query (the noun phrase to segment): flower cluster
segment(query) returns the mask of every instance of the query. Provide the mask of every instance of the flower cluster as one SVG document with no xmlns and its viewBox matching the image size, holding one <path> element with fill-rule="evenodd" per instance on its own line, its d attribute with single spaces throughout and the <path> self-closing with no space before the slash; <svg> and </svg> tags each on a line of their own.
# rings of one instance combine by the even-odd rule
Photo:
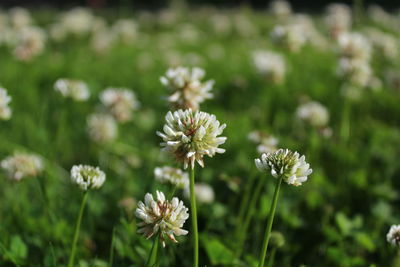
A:
<svg viewBox="0 0 400 267">
<path fill-rule="evenodd" d="M 306 36 L 307 36 L 302 25 L 296 24 L 292 24 L 282 25 L 278 25 L 274 27 L 271 33 L 271 37 L 273 41 L 284 46 L 290 51 L 297 52 L 303 47 L 307 40 Z"/>
<path fill-rule="evenodd" d="M 161 144 L 165 149 L 167 151 L 173 154 L 179 162 L 183 162 L 185 170 L 190 164 L 193 169 L 196 160 L 202 168 L 204 165 L 203 159 L 204 155 L 212 157 L 217 153 L 223 153 L 226 151 L 218 146 L 226 142 L 226 137 L 219 137 L 222 133 L 226 125 L 222 124 L 216 119 L 215 115 L 211 115 L 205 112 L 197 111 L 193 112 L 190 108 L 186 110 L 180 110 L 173 112 L 168 112 L 165 118 L 166 119 L 166 123 L 163 128 L 164 133 L 158 131 L 157 134 L 164 140 Z"/>
<path fill-rule="evenodd" d="M 277 178 L 282 177 L 285 182 L 291 185 L 300 186 L 303 182 L 307 181 L 307 177 L 312 173 L 312 169 L 309 168 L 309 164 L 305 160 L 305 156 L 300 156 L 298 152 L 293 152 L 287 149 L 279 149 L 277 152 L 271 153 L 262 154 L 261 158 L 255 160 L 256 167 L 261 171 L 270 171 L 273 177 Z"/>
<path fill-rule="evenodd" d="M 16 45 L 14 50 L 14 54 L 16 58 L 22 61 L 29 61 L 34 57 L 40 54 L 44 51 L 46 38 L 46 34 L 41 28 L 33 26 L 28 26 L 21 29 L 18 33 L 16 37 Z"/>
<path fill-rule="evenodd" d="M 160 238 L 163 245 L 165 248 L 165 240 L 167 236 L 172 242 L 177 242 L 175 236 L 187 235 L 188 231 L 182 229 L 183 225 L 188 218 L 189 217 L 188 210 L 184 205 L 182 201 L 175 197 L 170 201 L 165 199 L 165 196 L 162 192 L 156 191 L 157 198 L 156 201 L 151 193 L 146 193 L 144 203 L 140 201 L 135 213 L 136 217 L 142 221 L 138 225 L 139 228 L 138 233 L 143 234 L 147 239 L 160 232 Z"/>
<path fill-rule="evenodd" d="M 211 80 L 204 82 L 201 81 L 205 74 L 204 70 L 196 67 L 191 69 L 183 67 L 178 67 L 176 68 L 170 68 L 163 77 L 160 78 L 161 83 L 172 91 L 172 95 L 168 97 L 169 102 L 177 109 L 187 109 L 189 108 L 195 110 L 199 110 L 199 104 L 203 102 L 207 99 L 210 99 L 214 96 L 210 92 L 215 81 Z"/>
<path fill-rule="evenodd" d="M 187 172 L 184 172 L 180 169 L 167 166 L 163 166 L 165 167 L 156 167 L 154 171 L 155 179 L 163 183 L 168 182 L 180 188 L 185 188 L 189 186 L 189 177 Z"/>
<path fill-rule="evenodd" d="M 34 177 L 40 174 L 44 168 L 43 161 L 41 157 L 37 155 L 20 152 L 15 152 L 13 155 L 8 157 L 1 161 L 1 167 L 6 171 L 8 178 L 18 181 L 26 177 Z"/>
<path fill-rule="evenodd" d="M 11 103 L 11 98 L 8 94 L 6 89 L 0 87 L 0 119 L 3 120 L 7 120 L 11 118 L 12 111 L 11 110 L 9 106 L 10 101 Z"/>
<path fill-rule="evenodd" d="M 272 14 L 278 18 L 283 19 L 288 17 L 291 15 L 292 11 L 290 3 L 284 0 L 275 0 L 270 3 L 269 9 L 271 13 Z"/>
<path fill-rule="evenodd" d="M 254 51 L 252 55 L 254 64 L 258 72 L 269 80 L 274 83 L 279 84 L 283 82 L 286 70 L 285 62 L 283 57 L 279 54 L 274 52 L 269 51 L 265 51 L 257 50 L 259 51 Z"/>
<path fill-rule="evenodd" d="M 388 242 L 395 246 L 400 246 L 400 225 L 392 225 L 386 237 Z"/>
<path fill-rule="evenodd" d="M 139 103 L 134 93 L 130 89 L 124 88 L 108 88 L 100 93 L 100 99 L 102 103 L 109 111 L 114 117 L 117 121 L 121 122 L 125 122 L 129 121 L 132 117 L 132 111 L 138 109 Z"/>
<path fill-rule="evenodd" d="M 261 131 L 253 131 L 249 133 L 248 138 L 251 141 L 257 144 L 258 144 L 257 149 L 257 150 L 259 154 L 268 153 L 272 153 L 279 149 L 277 147 L 279 141 L 277 138 L 272 135 L 265 133 Z"/>
<path fill-rule="evenodd" d="M 351 28 L 352 19 L 351 8 L 348 6 L 343 4 L 333 3 L 335 4 L 330 4 L 327 8 L 327 13 L 325 19 L 325 21 L 330 31 L 331 36 L 336 39 L 337 37 L 343 33 L 349 31 L 347 30 Z"/>
<path fill-rule="evenodd" d="M 296 115 L 298 118 L 308 123 L 312 126 L 321 128 L 326 126 L 329 120 L 329 113 L 327 109 L 323 105 L 318 102 L 314 101 L 310 101 L 301 105 L 297 108 Z"/>
<path fill-rule="evenodd" d="M 71 180 L 76 184 L 83 190 L 86 191 L 90 189 L 97 189 L 101 187 L 105 181 L 106 177 L 105 173 L 98 168 L 100 167 L 94 167 L 87 165 L 74 165 L 71 170 Z"/>
<path fill-rule="evenodd" d="M 108 143 L 112 141 L 117 137 L 118 131 L 118 127 L 116 122 L 114 118 L 107 114 L 98 113 L 94 113 L 89 116 L 87 120 L 87 128 L 89 136 L 93 141 L 101 144 Z"/>
<path fill-rule="evenodd" d="M 63 78 L 57 80 L 54 85 L 54 89 L 60 93 L 64 97 L 69 97 L 77 101 L 83 101 L 87 100 L 90 96 L 90 93 L 88 87 L 86 83 L 80 80 L 67 79 Z"/>
</svg>

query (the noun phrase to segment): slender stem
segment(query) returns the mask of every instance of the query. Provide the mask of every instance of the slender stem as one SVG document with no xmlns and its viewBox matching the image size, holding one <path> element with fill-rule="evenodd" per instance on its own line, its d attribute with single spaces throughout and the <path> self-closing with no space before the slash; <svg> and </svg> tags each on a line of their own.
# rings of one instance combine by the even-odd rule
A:
<svg viewBox="0 0 400 267">
<path fill-rule="evenodd" d="M 71 251 L 71 253 L 69 258 L 68 267 L 73 267 L 74 265 L 74 261 L 76 252 L 76 248 L 79 235 L 80 228 L 84 210 L 87 199 L 88 193 L 88 191 L 85 191 L 83 195 L 79 213 L 76 224 L 74 236 Z"/>
<path fill-rule="evenodd" d="M 274 247 L 271 252 L 270 256 L 267 263 L 267 267 L 272 267 L 274 263 L 276 251 L 276 248 Z"/>
<path fill-rule="evenodd" d="M 267 226 L 264 239 L 259 262 L 259 267 L 264 267 L 265 259 L 267 251 L 269 241 L 273 222 L 274 217 L 276 209 L 278 197 L 279 197 L 279 192 L 281 184 L 283 177 L 279 177 L 279 178 L 275 188 L 275 191 L 273 196 L 273 200 L 271 205 L 270 212 L 268 218 Z"/>
<path fill-rule="evenodd" d="M 198 245 L 198 234 L 197 217 L 196 198 L 194 188 L 194 180 L 195 178 L 194 167 L 190 167 L 190 192 L 191 212 L 192 224 L 193 240 L 194 258 L 193 265 L 194 267 L 198 267 L 199 250 Z"/>
<path fill-rule="evenodd" d="M 170 194 L 169 199 L 172 199 L 175 194 L 175 193 L 177 189 L 177 185 L 174 185 L 173 189 Z"/>
<path fill-rule="evenodd" d="M 236 227 L 235 236 L 238 237 L 243 231 L 242 232 L 242 227 L 243 217 L 245 216 L 250 198 L 250 193 L 255 181 L 255 179 L 253 179 L 257 176 L 251 175 L 247 181 L 247 182 L 245 186 L 243 199 L 242 197 L 241 201 L 239 211 L 236 223 Z"/>
<path fill-rule="evenodd" d="M 158 261 L 158 249 L 160 241 L 160 236 L 161 232 L 159 232 L 156 236 L 156 238 L 154 239 L 152 247 L 150 252 L 149 257 L 146 264 L 146 267 L 152 267 L 157 265 Z"/>
<path fill-rule="evenodd" d="M 343 107 L 342 112 L 341 124 L 340 133 L 341 141 L 346 144 L 350 135 L 350 104 L 348 99 L 344 99 Z"/>
<path fill-rule="evenodd" d="M 114 255 L 114 250 L 115 234 L 116 230 L 114 226 L 112 233 L 112 237 L 111 241 L 110 250 L 109 262 L 108 266 L 111 267 L 112 267 L 113 263 Z"/>
</svg>

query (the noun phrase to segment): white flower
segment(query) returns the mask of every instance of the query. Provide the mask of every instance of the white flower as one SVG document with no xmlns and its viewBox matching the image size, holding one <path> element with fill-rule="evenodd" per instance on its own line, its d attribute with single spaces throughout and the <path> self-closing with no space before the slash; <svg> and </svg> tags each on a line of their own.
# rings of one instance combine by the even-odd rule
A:
<svg viewBox="0 0 400 267">
<path fill-rule="evenodd" d="M 71 33 L 75 35 L 79 35 L 81 36 L 89 33 L 92 29 L 95 18 L 89 9 L 81 8 L 74 8 L 70 10 L 61 15 L 60 22 L 61 23 L 63 28 L 69 33 Z"/>
<path fill-rule="evenodd" d="M 183 172 L 181 169 L 169 167 L 170 166 L 166 166 L 162 167 L 156 167 L 154 171 L 155 179 L 163 183 L 168 182 L 180 188 L 186 188 L 189 184 L 189 176 L 187 172 Z"/>
<path fill-rule="evenodd" d="M 93 34 L 91 41 L 91 46 L 93 50 L 97 53 L 102 54 L 108 51 L 112 46 L 114 42 L 115 38 L 115 36 L 109 30 L 105 29 L 97 31 Z"/>
<path fill-rule="evenodd" d="M 24 61 L 29 61 L 34 57 L 42 53 L 45 47 L 46 34 L 43 30 L 37 27 L 30 26 L 22 28 L 17 34 L 16 37 L 16 46 L 13 52 L 17 59 Z"/>
<path fill-rule="evenodd" d="M 134 93 L 130 89 L 124 88 L 108 88 L 100 93 L 100 99 L 103 104 L 110 112 L 116 119 L 117 121 L 121 122 L 125 122 L 129 121 L 132 117 L 132 111 L 138 109 L 139 103 Z"/>
<path fill-rule="evenodd" d="M 271 2 L 269 8 L 271 13 L 275 16 L 279 18 L 285 18 L 291 15 L 292 11 L 290 3 L 284 0 L 275 0 Z"/>
<path fill-rule="evenodd" d="M 309 123 L 311 125 L 315 127 L 325 127 L 329 120 L 329 113 L 327 109 L 323 105 L 318 102 L 314 101 L 311 101 L 301 105 L 297 108 L 296 115 L 298 118 Z"/>
<path fill-rule="evenodd" d="M 252 55 L 254 64 L 258 72 L 269 80 L 275 83 L 280 83 L 283 81 L 286 70 L 285 62 L 283 58 L 280 54 L 274 52 L 258 50 L 259 51 L 254 51 Z"/>
<path fill-rule="evenodd" d="M 370 80 L 372 76 L 372 70 L 368 62 L 363 60 L 350 60 L 346 58 L 342 58 L 339 60 L 339 64 L 337 68 L 337 73 L 340 77 L 344 78 L 349 81 L 352 85 L 363 87 L 367 85 Z"/>
<path fill-rule="evenodd" d="M 176 108 L 180 108 L 185 109 L 190 108 L 194 110 L 199 110 L 199 104 L 203 102 L 207 99 L 210 99 L 214 96 L 210 92 L 214 84 L 213 79 L 202 83 L 201 79 L 205 76 L 205 72 L 203 69 L 195 67 L 191 69 L 183 67 L 178 67 L 176 68 L 171 68 L 166 72 L 165 76 L 161 77 L 160 80 L 162 84 L 170 89 L 173 93 L 168 99 Z"/>
<path fill-rule="evenodd" d="M 371 47 L 370 43 L 367 38 L 363 35 L 354 31 L 353 33 L 344 33 L 339 35 L 338 42 L 339 52 L 342 57 L 353 60 L 368 61 L 371 55 Z"/>
<path fill-rule="evenodd" d="M 134 20 L 130 19 L 118 19 L 114 24 L 112 28 L 112 31 L 115 36 L 120 39 L 122 43 L 127 44 L 132 44 L 137 38 L 138 33 L 137 28 L 138 28 L 137 24 Z"/>
<path fill-rule="evenodd" d="M 188 217 L 189 217 L 188 210 L 184 205 L 182 201 L 175 197 L 170 201 L 165 199 L 165 196 L 162 192 L 156 191 L 157 200 L 154 200 L 152 194 L 148 193 L 146 194 L 144 203 L 140 201 L 136 210 L 135 214 L 138 219 L 143 221 L 137 224 L 139 228 L 138 233 L 143 234 L 147 239 L 160 232 L 160 238 L 163 245 L 165 248 L 165 240 L 167 236 L 172 242 L 177 242 L 175 236 L 187 235 L 188 231 L 182 229 L 183 225 Z"/>
<path fill-rule="evenodd" d="M 330 30 L 330 33 L 333 38 L 337 38 L 338 36 L 344 32 L 348 31 L 348 29 L 350 29 L 352 21 L 351 9 L 348 5 L 333 3 L 335 4 L 330 4 L 327 8 L 327 14 L 325 18 L 325 21 L 328 26 Z"/>
<path fill-rule="evenodd" d="M 9 106 L 9 104 L 11 101 L 11 97 L 7 94 L 7 90 L 5 88 L 1 88 L 0 86 L 0 120 L 7 120 L 11 118 L 12 111 L 11 110 Z"/>
<path fill-rule="evenodd" d="M 215 194 L 213 189 L 210 185 L 203 183 L 196 183 L 194 186 L 194 190 L 196 198 L 196 200 L 200 203 L 208 204 L 213 203 L 215 198 Z M 184 195 L 186 198 L 190 198 L 190 191 L 188 186 L 184 191 Z"/>
<path fill-rule="evenodd" d="M 89 135 L 92 140 L 98 143 L 107 143 L 112 141 L 116 138 L 118 133 L 118 129 L 117 124 L 115 120 L 112 116 L 105 114 L 99 114 L 95 113 L 90 115 L 87 120 L 88 130 Z"/>
<path fill-rule="evenodd" d="M 71 178 L 73 182 L 79 186 L 82 190 L 86 191 L 90 189 L 97 189 L 101 187 L 105 181 L 106 177 L 105 173 L 98 168 L 100 167 L 94 167 L 87 165 L 74 165 L 71 170 Z"/>
<path fill-rule="evenodd" d="M 256 167 L 261 171 L 270 171 L 273 177 L 277 178 L 282 177 L 285 182 L 291 185 L 300 186 L 303 182 L 307 181 L 307 176 L 312 173 L 312 169 L 309 168 L 309 164 L 305 162 L 305 157 L 304 155 L 300 157 L 299 153 L 291 151 L 287 149 L 280 149 L 273 153 L 262 154 L 261 158 L 255 160 Z"/>
<path fill-rule="evenodd" d="M 399 49 L 398 40 L 392 35 L 386 33 L 376 28 L 366 28 L 366 33 L 369 40 L 373 46 L 377 50 L 384 56 L 389 60 L 391 60 L 396 59 L 399 54 Z"/>
<path fill-rule="evenodd" d="M 43 163 L 42 158 L 37 155 L 20 152 L 15 152 L 13 155 L 8 157 L 1 161 L 1 166 L 6 172 L 9 178 L 18 181 L 25 177 L 34 177 L 38 175 L 42 172 L 43 168 Z"/>
<path fill-rule="evenodd" d="M 272 40 L 284 46 L 288 49 L 293 52 L 297 52 L 303 47 L 307 40 L 307 35 L 303 26 L 299 24 L 291 24 L 287 25 L 278 25 L 273 28 L 271 35 Z"/>
<path fill-rule="evenodd" d="M 16 8 L 12 8 L 9 12 L 11 25 L 13 28 L 13 29 L 18 30 L 22 28 L 30 25 L 32 21 L 32 19 L 31 15 L 27 9 L 19 7 L 14 7 Z"/>
<path fill-rule="evenodd" d="M 54 89 L 62 94 L 62 96 L 66 97 L 70 97 L 75 100 L 78 101 L 83 101 L 87 100 L 90 96 L 90 93 L 88 87 L 86 83 L 80 80 L 67 79 L 63 78 L 57 80 L 54 85 Z"/>
<path fill-rule="evenodd" d="M 196 160 L 202 168 L 204 166 L 203 157 L 205 155 L 212 157 L 217 153 L 225 153 L 224 149 L 217 147 L 226 142 L 226 137 L 218 137 L 223 131 L 226 125 L 222 124 L 216 119 L 215 115 L 211 115 L 205 112 L 197 111 L 194 112 L 190 109 L 186 110 L 180 110 L 173 112 L 168 112 L 165 118 L 166 119 L 166 123 L 163 128 L 164 133 L 158 132 L 157 133 L 163 140 L 161 146 L 165 147 L 165 150 L 175 155 L 177 160 L 184 163 L 184 168 L 186 169 L 190 163 L 192 169 Z"/>
<path fill-rule="evenodd" d="M 392 225 L 386 237 L 388 242 L 395 246 L 400 246 L 400 225 Z"/>
<path fill-rule="evenodd" d="M 260 131 L 254 131 L 249 133 L 248 138 L 248 139 L 257 144 L 258 144 L 257 149 L 257 150 L 259 154 L 276 152 L 278 143 L 279 142 L 277 138 L 272 135 L 270 135 Z"/>
</svg>

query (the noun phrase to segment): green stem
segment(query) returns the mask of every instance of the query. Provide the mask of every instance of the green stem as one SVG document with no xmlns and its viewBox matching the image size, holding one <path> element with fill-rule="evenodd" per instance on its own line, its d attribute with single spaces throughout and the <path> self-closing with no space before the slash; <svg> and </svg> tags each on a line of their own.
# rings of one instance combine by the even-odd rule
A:
<svg viewBox="0 0 400 267">
<path fill-rule="evenodd" d="M 280 176 L 276 185 L 272 203 L 271 205 L 270 212 L 268 218 L 267 226 L 264 239 L 259 262 L 259 267 L 264 267 L 265 259 L 272 228 L 272 226 L 276 209 L 278 197 L 279 197 L 279 191 L 283 178 L 284 177 Z"/>
<path fill-rule="evenodd" d="M 70 257 L 69 258 L 68 267 L 73 267 L 74 265 L 74 261 L 76 252 L 76 248 L 79 235 L 80 228 L 84 210 L 87 199 L 88 193 L 88 191 L 85 191 L 83 195 L 83 196 L 77 221 L 72 245 Z"/>
<path fill-rule="evenodd" d="M 340 132 L 341 141 L 346 144 L 350 135 L 350 104 L 348 99 L 344 99 L 343 107 L 342 112 L 342 116 Z"/>
<path fill-rule="evenodd" d="M 244 195 L 241 201 L 239 210 L 238 217 L 236 223 L 236 227 L 235 236 L 237 237 L 243 232 L 242 229 L 242 224 L 245 213 L 247 209 L 250 198 L 250 193 L 255 181 L 255 179 L 253 179 L 257 176 L 251 175 L 246 184 L 244 191 Z"/>
<path fill-rule="evenodd" d="M 191 212 L 192 224 L 193 240 L 194 258 L 193 265 L 194 267 L 198 267 L 199 250 L 198 245 L 198 234 L 197 217 L 196 198 L 194 188 L 194 181 L 195 177 L 194 171 L 194 167 L 190 167 L 190 192 Z"/>
<path fill-rule="evenodd" d="M 276 248 L 274 247 L 271 252 L 270 256 L 267 263 L 267 267 L 272 267 L 274 263 L 275 256 L 276 250 Z"/>
<path fill-rule="evenodd" d="M 156 236 L 156 238 L 154 239 L 152 247 L 150 252 L 149 257 L 146 264 L 146 267 L 152 267 L 157 265 L 158 261 L 158 249 L 160 241 L 160 237 L 161 233 L 160 231 Z"/>
<path fill-rule="evenodd" d="M 177 185 L 174 185 L 174 187 L 170 194 L 169 199 L 172 199 L 174 196 L 177 189 Z"/>
<path fill-rule="evenodd" d="M 110 248 L 110 253 L 109 262 L 108 266 L 111 267 L 112 267 L 113 263 L 114 255 L 114 250 L 115 234 L 115 227 L 114 227 L 112 232 L 112 236 Z"/>
</svg>

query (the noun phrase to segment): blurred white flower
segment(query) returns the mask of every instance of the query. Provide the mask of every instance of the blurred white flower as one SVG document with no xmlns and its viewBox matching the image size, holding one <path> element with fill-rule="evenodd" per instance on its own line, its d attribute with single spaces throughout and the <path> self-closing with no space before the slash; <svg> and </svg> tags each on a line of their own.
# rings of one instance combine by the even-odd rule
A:
<svg viewBox="0 0 400 267">
<path fill-rule="evenodd" d="M 90 92 L 88 87 L 86 83 L 80 80 L 69 79 L 61 78 L 56 81 L 54 85 L 54 89 L 59 92 L 65 97 L 69 97 L 77 101 L 83 101 L 87 100 L 90 96 Z"/>
<path fill-rule="evenodd" d="M 273 177 L 277 178 L 282 177 L 285 182 L 291 185 L 298 186 L 302 185 L 303 182 L 307 181 L 307 176 L 312 173 L 312 169 L 309 168 L 309 164 L 305 162 L 305 157 L 304 155 L 300 157 L 299 153 L 291 151 L 287 149 L 280 149 L 273 153 L 262 154 L 260 158 L 255 160 L 256 167 L 261 171 L 270 171 Z"/>
<path fill-rule="evenodd" d="M 94 113 L 96 114 L 91 114 L 88 118 L 87 122 L 87 126 L 89 137 L 95 142 L 103 144 L 108 143 L 116 139 L 118 133 L 118 129 L 117 124 L 115 120 L 112 116 L 106 114 Z"/>
<path fill-rule="evenodd" d="M 42 158 L 38 155 L 20 152 L 15 152 L 13 155 L 8 157 L 1 161 L 1 167 L 6 171 L 8 178 L 18 181 L 25 177 L 34 177 L 38 175 L 42 172 L 44 167 Z"/>
<path fill-rule="evenodd" d="M 252 53 L 253 62 L 258 72 L 272 82 L 278 84 L 283 82 L 286 70 L 285 62 L 283 57 L 280 54 L 270 51 L 257 50 Z"/>
<path fill-rule="evenodd" d="M 115 39 L 115 35 L 107 29 L 103 29 L 105 30 L 100 30 L 95 32 L 92 37 L 91 40 L 91 46 L 94 51 L 99 54 L 103 54 L 107 52 L 112 46 L 114 43 Z"/>
<path fill-rule="evenodd" d="M 9 102 L 10 103 L 12 98 L 8 95 L 7 90 L 4 88 L 0 87 L 0 120 L 7 120 L 11 118 L 12 111 L 11 110 L 9 106 Z"/>
<path fill-rule="evenodd" d="M 278 25 L 274 27 L 271 33 L 271 37 L 273 41 L 284 46 L 288 49 L 293 52 L 297 52 L 303 47 L 307 40 L 307 36 L 302 25 L 296 24 L 289 24 L 287 25 Z"/>
<path fill-rule="evenodd" d="M 350 60 L 346 58 L 341 58 L 337 67 L 337 74 L 341 77 L 348 81 L 352 84 L 359 87 L 363 87 L 367 85 L 370 80 L 372 76 L 372 70 L 368 62 L 363 60 Z"/>
<path fill-rule="evenodd" d="M 275 16 L 282 19 L 282 18 L 286 18 L 290 16 L 292 12 L 291 6 L 290 3 L 284 0 L 275 0 L 271 2 L 269 8 L 271 13 Z"/>
<path fill-rule="evenodd" d="M 214 202 L 215 198 L 215 194 L 213 189 L 210 185 L 203 183 L 196 183 L 194 186 L 194 188 L 196 199 L 199 203 L 209 204 Z M 188 187 L 184 189 L 184 195 L 186 198 L 190 198 L 190 191 Z"/>
<path fill-rule="evenodd" d="M 394 60 L 398 57 L 399 53 L 399 42 L 394 36 L 384 32 L 375 28 L 370 27 L 366 29 L 366 35 L 368 39 L 371 43 L 374 48 L 378 51 L 380 55 L 382 55 L 388 60 Z"/>
<path fill-rule="evenodd" d="M 155 178 L 159 181 L 159 182 L 164 183 L 168 182 L 180 188 L 186 188 L 189 184 L 189 177 L 188 173 L 183 171 L 180 169 L 167 166 L 163 166 L 165 167 L 156 167 L 154 171 Z"/>
<path fill-rule="evenodd" d="M 373 22 L 377 24 L 398 32 L 400 28 L 400 21 L 396 15 L 394 13 L 393 15 L 384 10 L 383 8 L 377 5 L 370 5 L 368 8 L 368 12 L 369 18 L 371 18 Z"/>
<path fill-rule="evenodd" d="M 157 198 L 155 201 L 151 193 L 146 193 L 144 203 L 140 201 L 135 213 L 136 217 L 142 221 L 138 225 L 139 228 L 138 233 L 143 234 L 145 238 L 150 238 L 154 235 L 160 232 L 160 238 L 163 245 L 165 248 L 165 243 L 166 237 L 177 243 L 175 236 L 180 236 L 185 235 L 189 232 L 183 229 L 182 229 L 184 222 L 189 218 L 188 209 L 184 205 L 182 201 L 175 197 L 170 201 L 165 199 L 165 196 L 162 192 L 156 191 Z"/>
<path fill-rule="evenodd" d="M 163 128 L 164 133 L 158 131 L 157 134 L 165 141 L 161 143 L 165 150 L 173 154 L 176 158 L 178 162 L 183 162 L 185 170 L 190 164 L 193 169 L 196 160 L 200 166 L 204 167 L 203 156 L 205 155 L 212 157 L 217 153 L 225 153 L 224 149 L 217 147 L 226 142 L 226 137 L 219 137 L 222 133 L 226 126 L 225 124 L 221 125 L 214 115 L 211 115 L 205 112 L 197 111 L 194 112 L 190 109 L 186 110 L 180 110 L 173 112 L 168 112 L 165 118 L 166 119 L 166 123 Z"/>
<path fill-rule="evenodd" d="M 74 165 L 71 170 L 71 180 L 76 184 L 83 190 L 86 191 L 90 189 L 97 189 L 101 187 L 105 181 L 106 179 L 106 175 L 99 167 L 95 167 L 87 165 Z"/>
<path fill-rule="evenodd" d="M 127 44 L 132 44 L 137 39 L 138 35 L 138 29 L 137 31 L 138 26 L 136 22 L 134 20 L 130 19 L 120 19 L 116 21 L 112 27 L 112 31 L 113 33 L 122 43 Z"/>
<path fill-rule="evenodd" d="M 172 95 L 168 97 L 169 102 L 173 104 L 176 109 L 182 108 L 185 109 L 190 108 L 194 110 L 199 110 L 199 104 L 203 102 L 207 99 L 210 99 L 214 96 L 210 92 L 214 83 L 213 79 L 202 83 L 201 79 L 205 76 L 205 72 L 203 69 L 195 67 L 191 69 L 183 67 L 178 67 L 176 68 L 170 68 L 163 77 L 160 78 L 161 83 L 172 91 Z"/>
<path fill-rule="evenodd" d="M 327 9 L 327 13 L 325 19 L 325 21 L 330 31 L 331 36 L 336 39 L 337 37 L 343 33 L 348 31 L 350 28 L 352 23 L 352 19 L 351 8 L 348 6 L 344 4 L 333 3 L 333 4 L 328 5 Z"/>
<path fill-rule="evenodd" d="M 27 9 L 20 7 L 16 7 L 11 9 L 10 9 L 9 13 L 10 23 L 14 30 L 18 30 L 25 27 L 30 25 L 32 21 L 32 18 L 29 11 Z"/>
<path fill-rule="evenodd" d="M 248 139 L 257 144 L 258 144 L 257 149 L 257 150 L 259 154 L 276 152 L 275 151 L 279 148 L 277 148 L 278 142 L 279 142 L 277 138 L 271 135 L 265 133 L 261 131 L 253 131 L 249 133 L 248 138 Z"/>
<path fill-rule="evenodd" d="M 368 61 L 371 56 L 371 52 L 372 52 L 370 43 L 366 37 L 360 33 L 356 32 L 350 33 L 343 33 L 339 35 L 338 40 L 338 45 L 340 56 L 348 59 L 353 60 Z"/>
<path fill-rule="evenodd" d="M 66 12 L 60 16 L 60 22 L 63 28 L 69 33 L 80 36 L 90 33 L 92 29 L 95 18 L 90 10 L 84 8 L 78 7 L 70 10 Z"/>
<path fill-rule="evenodd" d="M 388 242 L 393 245 L 399 247 L 400 245 L 400 225 L 392 225 L 386 237 Z"/>
<path fill-rule="evenodd" d="M 296 111 L 296 116 L 300 119 L 308 123 L 312 126 L 317 127 L 322 127 L 326 126 L 329 120 L 329 113 L 327 109 L 323 105 L 318 102 L 314 101 L 310 101 L 299 106 Z"/>
<path fill-rule="evenodd" d="M 110 112 L 114 116 L 117 121 L 122 122 L 126 122 L 131 120 L 133 111 L 138 109 L 140 104 L 136 98 L 134 92 L 127 88 L 114 88 L 110 87 L 100 93 L 100 99 L 102 103 Z"/>
<path fill-rule="evenodd" d="M 25 27 L 18 31 L 16 35 L 16 39 L 15 40 L 16 44 L 15 48 L 13 52 L 16 58 L 22 61 L 29 61 L 34 57 L 40 54 L 44 51 L 45 45 L 46 35 L 44 31 L 40 28 L 32 26 L 28 26 L 30 27 Z"/>
</svg>

